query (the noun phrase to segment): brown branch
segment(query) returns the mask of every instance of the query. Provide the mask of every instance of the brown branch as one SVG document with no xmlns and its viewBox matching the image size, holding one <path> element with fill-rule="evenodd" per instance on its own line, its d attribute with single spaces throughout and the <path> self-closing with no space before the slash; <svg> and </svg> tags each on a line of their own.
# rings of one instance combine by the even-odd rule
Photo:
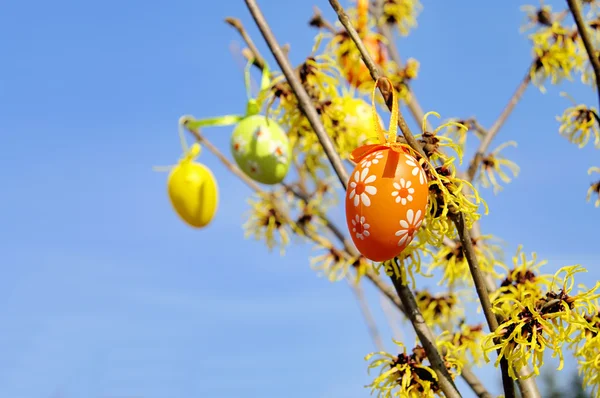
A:
<svg viewBox="0 0 600 398">
<path fill-rule="evenodd" d="M 309 121 L 319 140 L 342 185 L 346 188 L 348 177 L 341 160 L 324 128 L 310 99 L 294 72 L 288 61 L 283 55 L 279 46 L 262 13 L 254 0 L 245 0 L 247 6 L 269 47 L 298 100 L 300 108 Z M 421 342 L 426 350 L 432 366 L 438 376 L 440 386 L 448 398 L 456 398 L 460 397 L 435 345 L 434 340 L 430 339 L 433 335 L 424 322 L 418 322 L 422 320 L 412 292 L 406 287 L 408 294 L 412 300 L 402 300 L 407 297 L 405 292 L 399 297 L 405 306 L 410 305 L 408 314 L 421 338 Z M 408 142 L 412 140 L 416 147 L 416 140 L 412 137 L 404 119 L 400 117 L 399 124 Z M 391 86 L 387 91 L 380 86 L 383 95 L 385 91 L 391 100 Z"/>
<path fill-rule="evenodd" d="M 403 341 L 402 335 L 403 335 L 402 331 L 399 327 L 401 324 L 402 319 L 399 314 L 395 309 L 390 301 L 382 294 L 380 294 L 379 297 L 380 306 L 382 310 L 386 317 L 389 326 L 392 332 L 392 336 L 395 340 L 399 341 Z"/>
<path fill-rule="evenodd" d="M 258 183 L 249 177 L 226 157 L 222 152 L 201 134 L 199 129 L 191 129 L 186 126 L 191 119 L 191 117 L 185 117 L 180 118 L 180 124 L 188 130 L 195 138 L 198 142 L 202 144 L 222 162 L 228 170 L 241 179 L 248 187 L 257 192 L 261 193 L 265 193 Z"/>
<path fill-rule="evenodd" d="M 260 70 L 264 70 L 265 62 L 258 49 L 253 41 L 245 29 L 243 25 L 239 19 L 231 17 L 225 18 L 225 22 L 236 29 L 239 33 L 251 52 L 254 58 L 253 62 Z"/>
<path fill-rule="evenodd" d="M 469 265 L 479 298 L 489 327 L 491 332 L 495 331 L 498 326 L 498 321 L 493 313 L 485 281 L 479 268 L 469 232 L 464 223 L 464 215 L 461 213 L 452 218 L 455 224 L 460 238 L 463 243 L 462 248 Z M 338 16 L 338 18 L 349 34 L 358 49 L 365 64 L 369 70 L 373 79 L 376 80 L 381 76 L 379 70 L 368 53 L 360 37 L 357 33 L 350 20 L 340 4 L 338 0 L 329 0 L 332 7 Z M 415 150 L 420 152 L 422 156 L 427 157 L 422 150 L 421 146 L 417 143 L 405 122 L 399 111 L 399 125 L 408 144 Z M 502 375 L 506 398 L 510 398 L 515 397 L 514 384 L 507 374 L 508 367 L 502 364 Z M 411 303 L 402 299 L 404 293 L 397 288 L 402 285 L 399 281 L 392 279 L 404 305 L 407 306 Z M 391 105 L 380 86 L 380 90 L 386 99 L 386 102 L 391 111 Z M 416 329 L 420 324 L 413 322 Z M 411 321 L 416 320 L 411 317 Z M 446 395 L 449 393 L 445 391 Z M 435 350 L 438 355 L 440 354 Z"/>
<path fill-rule="evenodd" d="M 596 50 L 594 49 L 590 35 L 583 18 L 579 4 L 577 0 L 566 0 L 574 19 L 580 36 L 585 48 L 594 72 L 597 89 L 597 92 L 599 99 L 600 104 L 600 59 L 596 54 Z"/>
<path fill-rule="evenodd" d="M 403 63 L 398 49 L 395 43 L 394 33 L 393 32 L 390 25 L 381 20 L 383 10 L 384 0 L 376 0 L 376 3 L 371 3 L 371 12 L 376 20 L 379 33 L 385 38 L 386 44 L 386 48 L 391 58 L 391 59 L 399 70 L 401 69 Z M 421 125 L 425 114 L 413 91 L 408 86 L 409 94 L 406 102 L 410 113 L 417 123 L 417 124 Z M 426 127 L 429 131 L 433 131 L 433 128 L 429 121 L 426 121 Z"/>
<path fill-rule="evenodd" d="M 314 6 L 313 8 L 314 12 L 313 15 L 309 21 L 309 25 L 318 29 L 325 29 L 331 33 L 337 33 L 335 28 L 328 20 L 324 19 L 318 7 Z"/>
<path fill-rule="evenodd" d="M 329 0 L 332 7 L 338 16 L 339 20 L 344 27 L 355 44 L 360 53 L 362 58 L 370 73 L 373 80 L 376 81 L 383 76 L 379 68 L 372 59 L 358 33 L 352 24 L 349 17 L 346 13 L 343 8 L 337 0 Z M 398 125 L 402 133 L 408 144 L 422 156 L 427 158 L 422 148 L 418 143 L 411 132 L 402 114 L 399 109 L 398 114 Z M 392 90 L 395 90 L 388 82 L 378 85 L 379 90 L 385 100 L 388 107 L 391 111 L 392 99 Z"/>
<path fill-rule="evenodd" d="M 461 374 L 463 378 L 469 385 L 473 390 L 477 397 L 482 398 L 492 398 L 492 396 L 474 373 L 469 369 L 467 372 L 464 368 Z"/>
<path fill-rule="evenodd" d="M 470 163 L 467 172 L 467 177 L 468 181 L 473 181 L 479 167 L 482 162 L 487 151 L 492 141 L 498 133 L 500 129 L 513 111 L 515 107 L 522 97 L 528 86 L 531 81 L 531 77 L 529 71 L 531 67 L 529 67 L 525 76 L 521 81 L 514 93 L 496 121 L 483 137 L 478 148 L 476 153 Z"/>
<path fill-rule="evenodd" d="M 399 278 L 391 278 L 395 288 L 402 302 L 407 309 L 406 314 L 413 325 L 415 331 L 428 357 L 431 367 L 436 373 L 440 387 L 444 393 L 448 398 L 461 397 L 460 393 L 456 387 L 435 344 L 435 338 L 429 327 L 426 323 L 419 309 L 414 296 L 408 285 L 404 284 Z"/>
<path fill-rule="evenodd" d="M 365 276 L 392 302 L 406 315 L 407 314 L 399 297 L 395 295 L 391 287 L 383 282 L 376 273 L 369 269 Z M 236 27 L 242 36 L 254 56 L 255 60 L 260 60 L 254 64 L 259 67 L 264 64 L 264 60 L 262 64 L 261 63 L 262 58 L 253 42 L 247 34 L 241 23 L 231 23 L 232 19 L 234 22 L 235 20 L 230 18 L 228 21 L 232 26 Z M 280 61 L 277 56 L 277 48 L 278 46 L 269 28 L 261 14 L 260 15 L 264 24 L 261 29 L 259 22 L 260 18 L 256 21 L 259 27 L 277 60 L 285 74 L 285 68 Z M 329 228 L 338 238 L 344 245 L 347 252 L 354 255 L 360 254 L 356 250 L 345 238 L 339 229 L 325 217 L 324 218 Z M 476 393 L 481 390 L 481 383 L 476 383 L 472 380 L 477 380 L 476 376 L 467 369 L 464 369 L 463 372 L 465 379 L 469 383 Z M 399 125 L 408 142 L 411 137 L 416 145 L 416 141 L 412 136 L 404 120 L 400 114 Z M 389 104 L 391 98 L 390 91 L 384 89 L 380 86 L 380 91 L 385 99 L 386 97 Z M 267 36 L 271 36 L 272 40 L 270 43 Z M 313 129 L 318 130 L 318 127 L 313 127 Z M 252 14 L 252 10 L 249 4 L 249 8 Z M 255 11 L 261 12 L 259 11 L 257 6 Z M 294 74 L 291 80 L 294 80 L 295 76 Z M 432 336 L 431 332 L 429 331 L 428 335 Z M 423 332 L 421 337 L 425 338 Z M 291 81 L 289 85 L 293 85 Z M 344 181 L 341 182 L 345 185 Z M 290 75 L 286 75 L 287 78 Z M 416 308 L 416 309 L 418 313 L 418 308 Z M 301 84 L 300 87 L 302 89 Z"/>
<path fill-rule="evenodd" d="M 470 163 L 467 173 L 467 179 L 472 182 L 475 177 L 477 171 L 490 144 L 513 111 L 515 107 L 522 97 L 527 88 L 531 82 L 530 70 L 537 62 L 536 58 L 532 63 L 524 77 L 519 84 L 517 88 L 498 118 L 484 136 L 476 153 Z M 554 21 L 562 21 L 569 12 L 565 10 L 559 13 L 556 13 Z M 600 68 L 600 65 L 597 58 L 596 62 Z M 479 131 L 485 131 L 484 129 Z"/>
<path fill-rule="evenodd" d="M 361 285 L 355 283 L 347 277 L 346 278 L 349 286 L 352 290 L 355 295 L 365 322 L 367 325 L 368 331 L 378 351 L 385 351 L 385 346 L 383 342 L 375 321 L 372 315 L 365 296 L 363 291 Z"/>
<path fill-rule="evenodd" d="M 499 325 L 499 321 L 493 312 L 492 307 L 483 273 L 481 271 L 471 238 L 470 232 L 465 223 L 464 216 L 462 213 L 457 213 L 452 219 L 456 226 L 457 230 L 462 246 L 463 252 L 466 258 L 483 311 L 487 322 L 491 332 L 497 330 Z M 505 395 L 505 397 L 515 397 L 514 383 L 512 379 L 508 374 L 508 364 L 505 357 L 501 358 L 502 379 Z M 500 354 L 500 348 L 496 351 Z"/>
<path fill-rule="evenodd" d="M 332 141 L 320 120 L 319 116 L 302 84 L 296 75 L 286 56 L 282 51 L 279 45 L 255 0 L 245 0 L 247 7 L 251 14 L 287 80 L 298 101 L 299 107 L 311 125 L 317 136 L 323 149 L 344 189 L 346 189 L 348 180 L 348 174 L 339 155 L 335 149 Z"/>
</svg>

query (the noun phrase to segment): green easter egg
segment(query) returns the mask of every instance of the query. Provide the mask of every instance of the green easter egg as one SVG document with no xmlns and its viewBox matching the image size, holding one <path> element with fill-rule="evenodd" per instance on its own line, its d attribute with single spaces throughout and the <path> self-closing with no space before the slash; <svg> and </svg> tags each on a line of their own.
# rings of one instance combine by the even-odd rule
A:
<svg viewBox="0 0 600 398">
<path fill-rule="evenodd" d="M 234 130 L 231 137 L 231 148 L 235 161 L 242 171 L 257 182 L 270 185 L 280 183 L 285 177 L 289 169 L 291 157 L 291 148 L 288 137 L 281 127 L 273 120 L 261 115 L 254 115 L 241 120 Z"/>
</svg>

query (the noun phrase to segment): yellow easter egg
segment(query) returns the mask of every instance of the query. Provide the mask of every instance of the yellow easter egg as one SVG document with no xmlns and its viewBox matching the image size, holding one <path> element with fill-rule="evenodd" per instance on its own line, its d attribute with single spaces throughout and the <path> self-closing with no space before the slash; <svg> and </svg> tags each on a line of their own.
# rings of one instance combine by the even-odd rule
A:
<svg viewBox="0 0 600 398">
<path fill-rule="evenodd" d="M 168 180 L 168 194 L 173 207 L 182 220 L 192 227 L 201 228 L 210 223 L 214 217 L 218 206 L 218 187 L 214 175 L 205 165 L 189 160 L 183 160 L 171 170 Z"/>
</svg>

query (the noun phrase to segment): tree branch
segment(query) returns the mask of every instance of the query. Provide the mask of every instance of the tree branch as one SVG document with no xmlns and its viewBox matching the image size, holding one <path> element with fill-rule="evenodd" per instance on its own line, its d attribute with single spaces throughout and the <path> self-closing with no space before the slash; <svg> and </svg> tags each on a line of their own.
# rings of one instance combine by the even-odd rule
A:
<svg viewBox="0 0 600 398">
<path fill-rule="evenodd" d="M 467 177 L 468 181 L 473 181 L 479 167 L 482 162 L 487 151 L 492 141 L 498 133 L 500 129 L 506 121 L 525 92 L 531 81 L 531 77 L 529 71 L 531 67 L 529 67 L 525 76 L 521 81 L 516 90 L 503 110 L 498 118 L 487 132 L 482 138 L 476 153 L 471 161 L 467 171 Z"/>
<path fill-rule="evenodd" d="M 324 19 L 318 7 L 314 6 L 313 9 L 314 13 L 309 22 L 309 26 L 312 26 L 318 29 L 324 29 L 331 33 L 335 34 L 336 30 L 334 26 L 328 21 Z"/>
<path fill-rule="evenodd" d="M 378 351 L 385 351 L 385 346 L 382 341 L 381 336 L 377 328 L 376 323 L 372 315 L 365 296 L 361 285 L 357 284 L 350 280 L 350 278 L 346 277 L 349 287 L 351 288 L 355 295 L 370 335 Z"/>
<path fill-rule="evenodd" d="M 283 55 L 279 46 L 262 13 L 254 0 L 244 0 L 252 16 L 297 98 L 300 108 L 309 121 L 319 140 L 342 185 L 346 188 L 348 179 L 347 173 L 343 166 L 342 162 L 323 126 L 318 115 L 303 86 L 294 73 L 288 61 Z M 402 300 L 404 293 L 400 298 L 405 306 L 410 305 L 408 314 L 422 340 L 421 342 L 427 352 L 432 367 L 438 376 L 438 383 L 448 398 L 459 398 L 460 396 L 432 339 L 428 341 L 427 337 L 432 337 L 431 331 L 426 337 L 423 330 L 428 330 L 427 325 L 423 323 L 414 323 L 419 320 L 416 314 L 420 314 L 412 293 L 408 289 L 408 293 L 413 300 Z M 404 119 L 400 117 L 399 124 L 408 142 L 412 139 L 413 143 L 418 147 L 416 140 L 412 137 Z M 389 87 L 386 97 L 391 99 L 391 91 L 394 87 Z M 380 85 L 380 91 L 385 92 Z"/>
<path fill-rule="evenodd" d="M 253 63 L 261 70 L 263 70 L 265 66 L 265 62 L 258 49 L 253 41 L 245 29 L 243 25 L 239 19 L 231 17 L 225 18 L 225 22 L 236 29 L 248 47 L 254 57 Z"/>
<path fill-rule="evenodd" d="M 398 49 L 395 43 L 394 34 L 389 24 L 380 22 L 383 10 L 384 0 L 376 0 L 375 3 L 371 3 L 371 12 L 376 19 L 379 32 L 386 40 L 386 47 L 392 60 L 399 70 L 402 66 L 402 60 Z M 416 123 L 420 125 L 424 118 L 424 113 L 421 106 L 413 92 L 409 86 L 409 96 L 406 102 L 409 110 Z M 427 119 L 426 124 L 426 128 L 430 131 L 434 131 L 431 124 Z"/>
<path fill-rule="evenodd" d="M 452 218 L 455 224 L 460 238 L 463 243 L 462 248 L 469 265 L 477 292 L 489 327 L 491 332 L 495 331 L 498 326 L 498 322 L 492 311 L 491 304 L 485 282 L 480 270 L 469 232 L 464 223 L 464 217 L 461 213 Z M 376 80 L 381 76 L 379 70 L 371 58 L 362 41 L 344 10 L 338 0 L 329 0 L 332 7 L 338 16 L 338 18 L 349 34 L 358 49 L 365 64 L 369 70 L 373 79 Z M 415 150 L 419 151 L 423 157 L 428 158 L 422 150 L 421 146 L 417 143 L 399 111 L 399 125 L 408 144 Z M 515 396 L 514 385 L 507 372 L 508 368 L 502 365 L 502 375 L 506 398 L 511 398 Z M 397 289 L 401 283 L 393 278 L 391 278 L 402 300 L 402 293 Z M 391 111 L 391 106 L 384 93 L 380 88 L 388 106 Z M 408 302 L 401 300 L 406 307 Z M 413 324 L 415 328 L 419 325 Z"/>
<path fill-rule="evenodd" d="M 431 367 L 436 373 L 440 387 L 447 398 L 461 397 L 460 393 L 456 387 L 435 344 L 435 338 L 429 327 L 426 323 L 416 302 L 414 295 L 408 286 L 401 281 L 400 278 L 391 278 L 395 288 L 403 304 L 409 310 L 405 313 L 413 325 L 415 331 L 428 357 Z"/>
<path fill-rule="evenodd" d="M 600 104 L 600 61 L 593 46 L 590 35 L 583 18 L 579 4 L 577 0 L 566 0 L 575 21 L 578 31 L 587 53 L 594 72 L 597 89 L 597 92 L 599 99 Z"/>
<path fill-rule="evenodd" d="M 382 76 L 380 69 L 371 58 L 363 42 L 340 3 L 336 0 L 329 0 L 332 7 L 338 16 L 339 20 L 346 30 L 361 54 L 361 56 L 370 73 L 373 80 L 376 81 Z M 423 157 L 428 158 L 412 134 L 402 114 L 399 109 L 398 114 L 398 125 L 404 137 L 409 145 Z M 392 91 L 394 88 L 387 83 L 384 85 L 379 85 L 379 90 L 385 100 L 388 107 L 391 111 L 392 99 Z"/>
<path fill-rule="evenodd" d="M 298 100 L 299 107 L 311 125 L 317 136 L 323 149 L 342 185 L 346 189 L 349 177 L 341 159 L 334 146 L 332 141 L 321 122 L 318 114 L 311 102 L 310 98 L 295 73 L 287 58 L 283 52 L 258 6 L 254 0 L 245 0 L 247 7 L 251 14 L 287 80 L 291 88 Z"/>
</svg>

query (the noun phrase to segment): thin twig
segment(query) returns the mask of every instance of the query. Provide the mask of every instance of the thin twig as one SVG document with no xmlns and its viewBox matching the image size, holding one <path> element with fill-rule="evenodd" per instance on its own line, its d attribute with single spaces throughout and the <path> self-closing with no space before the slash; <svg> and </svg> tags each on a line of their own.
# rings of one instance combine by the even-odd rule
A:
<svg viewBox="0 0 600 398">
<path fill-rule="evenodd" d="M 386 48 L 391 58 L 391 59 L 399 70 L 402 68 L 402 60 L 398 49 L 395 43 L 394 35 L 390 25 L 381 20 L 383 10 L 384 0 L 378 0 L 374 3 L 371 3 L 371 12 L 376 20 L 379 33 L 385 38 L 386 44 Z M 406 101 L 409 111 L 417 124 L 421 124 L 424 118 L 424 112 L 413 91 L 408 86 L 408 97 Z M 430 131 L 434 130 L 428 119 L 426 122 L 426 128 Z"/>
<path fill-rule="evenodd" d="M 579 4 L 577 0 L 566 0 L 574 19 L 580 36 L 585 48 L 594 72 L 597 89 L 598 98 L 600 104 L 600 60 L 593 46 L 591 38 L 585 22 L 583 18 Z"/>
<path fill-rule="evenodd" d="M 198 142 L 202 144 L 222 162 L 228 170 L 238 177 L 251 189 L 259 193 L 265 193 L 265 192 L 260 185 L 248 176 L 238 167 L 234 164 L 215 146 L 202 135 L 199 129 L 193 129 L 187 128 L 187 124 L 188 120 L 182 118 L 182 124 L 195 138 Z"/>
<path fill-rule="evenodd" d="M 394 308 L 389 300 L 382 294 L 379 295 L 380 306 L 382 310 L 385 315 L 392 333 L 393 338 L 398 341 L 402 341 L 402 336 L 403 334 L 399 326 L 401 323 L 402 319 L 399 314 Z"/>
<path fill-rule="evenodd" d="M 459 213 L 452 218 L 456 226 L 457 230 L 462 246 L 463 252 L 466 258 L 483 311 L 491 333 L 498 330 L 499 322 L 496 316 L 493 312 L 491 303 L 485 280 L 483 274 L 480 269 L 478 259 L 475 253 L 469 230 L 465 224 L 464 215 Z M 505 397 L 515 397 L 514 382 L 508 374 L 508 364 L 505 357 L 501 358 L 502 379 L 505 395 Z M 496 351 L 500 354 L 500 348 Z"/>
<path fill-rule="evenodd" d="M 463 378 L 471 387 L 476 395 L 480 398 L 492 398 L 492 396 L 481 382 L 473 372 L 469 369 L 470 370 L 466 372 L 464 368 L 461 374 Z"/>
<path fill-rule="evenodd" d="M 281 69 L 292 90 L 297 98 L 300 109 L 306 117 L 317 136 L 323 149 L 342 185 L 346 189 L 349 177 L 341 159 L 335 148 L 333 143 L 320 120 L 319 116 L 302 84 L 296 75 L 286 56 L 282 51 L 278 43 L 255 0 L 245 0 L 247 6 L 260 31 Z"/>
<path fill-rule="evenodd" d="M 239 19 L 231 17 L 225 18 L 225 22 L 236 29 L 239 33 L 251 52 L 254 56 L 253 62 L 260 70 L 264 70 L 265 63 L 264 59 L 261 55 L 253 41 L 245 29 L 243 25 Z"/>
<path fill-rule="evenodd" d="M 339 20 L 344 27 L 355 44 L 360 53 L 362 58 L 370 73 L 373 80 L 376 81 L 382 76 L 380 69 L 371 58 L 363 42 L 340 3 L 336 0 L 328 0 L 337 15 Z M 398 125 L 402 133 L 408 144 L 422 156 L 425 158 L 427 157 L 423 150 L 414 137 L 409 128 L 401 112 L 398 110 Z M 388 82 L 378 85 L 379 90 L 384 98 L 389 109 L 391 110 L 392 100 L 392 90 L 395 90 Z"/>
<path fill-rule="evenodd" d="M 375 321 L 372 315 L 361 285 L 353 282 L 350 278 L 346 277 L 349 286 L 352 290 L 355 295 L 370 335 L 378 351 L 385 351 L 385 347 Z"/>
<path fill-rule="evenodd" d="M 323 17 L 319 8 L 315 6 L 313 8 L 314 12 L 313 15 L 309 21 L 309 25 L 318 29 L 325 29 L 331 33 L 337 33 L 335 27 L 328 21 Z"/>
<path fill-rule="evenodd" d="M 473 181 L 479 167 L 482 162 L 487 151 L 492 141 L 498 133 L 500 129 L 506 121 L 525 92 L 531 81 L 531 76 L 529 72 L 531 67 L 529 67 L 525 76 L 521 81 L 514 93 L 496 121 L 483 137 L 478 148 L 476 153 L 471 161 L 467 171 L 467 177 L 468 181 Z"/>
<path fill-rule="evenodd" d="M 414 295 L 408 286 L 401 281 L 400 278 L 391 278 L 394 286 L 403 304 L 409 310 L 405 313 L 413 325 L 416 333 L 427 355 L 431 367 L 436 373 L 440 387 L 444 393 L 448 398 L 461 397 L 460 393 L 456 387 L 435 344 L 435 338 L 429 327 L 426 323 L 422 314 L 417 305 Z"/>
</svg>

